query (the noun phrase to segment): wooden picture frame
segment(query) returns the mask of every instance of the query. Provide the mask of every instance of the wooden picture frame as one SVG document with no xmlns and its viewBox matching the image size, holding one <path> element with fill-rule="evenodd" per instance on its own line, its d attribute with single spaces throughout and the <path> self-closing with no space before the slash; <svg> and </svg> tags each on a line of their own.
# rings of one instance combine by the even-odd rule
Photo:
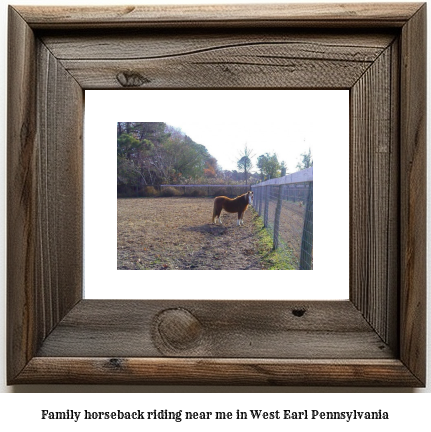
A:
<svg viewBox="0 0 431 432">
<path fill-rule="evenodd" d="M 7 158 L 8 162 L 7 221 L 7 383 L 68 383 L 377 386 L 425 386 L 426 258 L 426 47 L 426 3 L 360 4 L 312 4 L 155 7 L 9 7 Z M 83 261 L 82 190 L 84 89 L 239 88 L 350 89 L 350 300 L 344 301 L 202 301 L 197 300 L 121 301 L 82 300 Z"/>
</svg>

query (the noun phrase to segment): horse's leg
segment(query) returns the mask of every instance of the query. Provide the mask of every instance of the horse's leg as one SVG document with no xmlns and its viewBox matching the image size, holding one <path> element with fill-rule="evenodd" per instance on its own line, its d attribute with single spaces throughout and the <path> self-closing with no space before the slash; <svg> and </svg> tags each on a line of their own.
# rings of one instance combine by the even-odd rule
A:
<svg viewBox="0 0 431 432">
<path fill-rule="evenodd" d="M 223 209 L 221 205 L 220 208 L 215 209 L 216 221 L 218 217 L 218 219 L 220 224 L 222 224 L 221 219 L 221 213 Z"/>
<path fill-rule="evenodd" d="M 237 226 L 240 226 L 241 224 L 241 216 L 242 212 L 240 211 L 238 211 L 238 213 Z"/>
<path fill-rule="evenodd" d="M 244 216 L 246 209 L 243 209 L 241 216 L 241 224 L 244 225 Z"/>
<path fill-rule="evenodd" d="M 221 225 L 221 222 L 222 224 L 220 216 L 221 214 L 222 208 L 218 208 L 214 202 L 213 215 L 213 223 L 216 224 L 217 222 L 217 217 Z"/>
</svg>

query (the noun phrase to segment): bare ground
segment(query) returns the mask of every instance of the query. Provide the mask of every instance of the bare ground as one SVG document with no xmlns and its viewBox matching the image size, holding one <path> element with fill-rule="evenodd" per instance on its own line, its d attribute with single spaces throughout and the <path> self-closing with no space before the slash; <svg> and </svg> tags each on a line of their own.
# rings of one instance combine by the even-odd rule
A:
<svg viewBox="0 0 431 432">
<path fill-rule="evenodd" d="M 243 226 L 236 226 L 237 214 L 222 213 L 223 226 L 211 224 L 213 203 L 212 198 L 191 198 L 174 197 L 170 198 L 117 199 L 117 268 L 126 270 L 143 269 L 157 270 L 184 269 L 206 270 L 211 269 L 264 269 L 258 250 L 256 233 L 258 229 L 252 220 L 257 215 L 249 208 L 245 213 Z"/>
</svg>

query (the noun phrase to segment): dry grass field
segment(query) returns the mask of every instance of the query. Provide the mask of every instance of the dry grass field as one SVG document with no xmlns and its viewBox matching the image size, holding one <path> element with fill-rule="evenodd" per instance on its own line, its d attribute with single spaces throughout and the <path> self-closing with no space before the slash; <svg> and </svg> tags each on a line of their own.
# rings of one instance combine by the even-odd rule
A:
<svg viewBox="0 0 431 432">
<path fill-rule="evenodd" d="M 194 198 L 172 197 L 170 198 L 117 199 L 117 268 L 127 270 L 145 270 L 194 269 L 198 270 L 219 269 L 263 269 L 264 265 L 258 252 L 257 228 L 252 219 L 255 215 L 249 208 L 245 213 L 243 226 L 236 226 L 237 215 L 222 212 L 223 225 L 212 225 L 213 198 Z"/>
</svg>

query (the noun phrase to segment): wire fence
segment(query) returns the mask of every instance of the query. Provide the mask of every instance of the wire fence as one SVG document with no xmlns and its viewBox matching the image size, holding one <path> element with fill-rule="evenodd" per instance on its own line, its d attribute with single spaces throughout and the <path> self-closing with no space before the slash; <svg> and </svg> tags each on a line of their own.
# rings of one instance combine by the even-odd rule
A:
<svg viewBox="0 0 431 432">
<path fill-rule="evenodd" d="M 235 197 L 250 191 L 250 185 L 222 185 L 202 184 L 200 185 L 146 185 L 138 187 L 133 187 L 121 185 L 117 187 L 117 197 L 122 198 L 131 197 L 129 198 L 148 197 L 172 197 L 176 196 L 193 197 L 209 197 L 222 196 Z"/>
<path fill-rule="evenodd" d="M 254 199 L 253 206 L 263 220 L 264 227 L 268 230 L 273 240 L 273 248 L 285 253 L 294 268 L 302 270 L 313 270 L 313 167 L 305 170 L 279 178 L 253 185 Z"/>
<path fill-rule="evenodd" d="M 160 193 L 163 197 L 173 193 L 176 196 L 205 197 L 203 196 L 212 197 L 221 196 L 234 197 L 246 193 L 250 190 L 250 185 L 208 185 L 160 185 Z"/>
</svg>

